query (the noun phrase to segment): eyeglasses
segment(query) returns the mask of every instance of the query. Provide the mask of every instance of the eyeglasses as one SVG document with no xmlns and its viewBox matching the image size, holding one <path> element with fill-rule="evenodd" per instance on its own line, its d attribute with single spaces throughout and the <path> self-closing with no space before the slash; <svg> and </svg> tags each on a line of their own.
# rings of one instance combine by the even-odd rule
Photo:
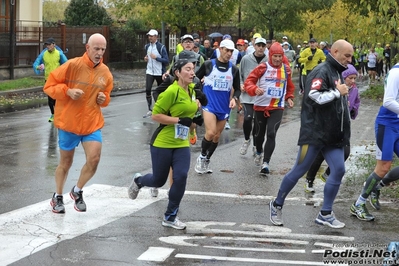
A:
<svg viewBox="0 0 399 266">
<path fill-rule="evenodd" d="M 187 40 L 183 41 L 183 43 L 194 43 L 194 42 L 190 40 Z"/>
</svg>

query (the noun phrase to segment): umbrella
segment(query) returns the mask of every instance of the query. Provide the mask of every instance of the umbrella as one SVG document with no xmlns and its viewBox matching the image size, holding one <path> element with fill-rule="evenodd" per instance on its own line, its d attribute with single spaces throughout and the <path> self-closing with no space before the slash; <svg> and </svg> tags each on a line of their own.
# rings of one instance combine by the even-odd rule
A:
<svg viewBox="0 0 399 266">
<path fill-rule="evenodd" d="M 222 34 L 218 32 L 214 32 L 208 35 L 208 36 L 212 38 L 223 37 L 223 34 Z"/>
</svg>

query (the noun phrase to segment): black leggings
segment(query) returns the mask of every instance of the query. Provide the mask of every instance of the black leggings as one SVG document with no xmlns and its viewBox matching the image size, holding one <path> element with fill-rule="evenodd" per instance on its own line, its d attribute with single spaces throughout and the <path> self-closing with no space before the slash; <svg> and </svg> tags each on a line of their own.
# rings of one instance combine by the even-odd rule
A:
<svg viewBox="0 0 399 266">
<path fill-rule="evenodd" d="M 253 141 L 253 145 L 255 146 L 255 126 L 254 115 L 253 104 L 243 103 L 242 105 L 244 113 L 243 130 L 245 140 L 249 140 L 251 133 L 252 130 Z"/>
<path fill-rule="evenodd" d="M 265 137 L 265 133 L 267 137 L 264 147 L 264 156 L 263 161 L 269 163 L 273 152 L 275 148 L 276 133 L 281 123 L 282 118 L 283 114 L 282 108 L 277 110 L 273 110 L 269 111 L 270 116 L 266 117 L 264 111 L 255 111 L 255 138 L 256 150 L 258 153 L 262 152 L 262 147 Z"/>
<path fill-rule="evenodd" d="M 155 76 L 147 74 L 146 75 L 146 98 L 148 106 L 148 109 L 151 110 L 152 100 L 151 92 L 154 80 L 156 80 L 158 87 L 162 82 L 162 76 Z"/>
<path fill-rule="evenodd" d="M 317 156 L 314 160 L 310 168 L 307 173 L 306 179 L 309 180 L 314 181 L 315 179 L 315 177 L 320 167 L 324 160 L 324 156 L 323 156 L 322 152 L 319 152 Z M 344 147 L 344 160 L 346 161 L 350 154 L 350 147 L 349 145 Z M 330 168 L 328 167 L 325 172 L 328 175 L 330 175 Z"/>
<path fill-rule="evenodd" d="M 50 109 L 52 115 L 54 115 L 54 108 L 56 101 L 55 99 L 54 99 L 49 96 L 48 97 L 48 105 Z"/>
</svg>

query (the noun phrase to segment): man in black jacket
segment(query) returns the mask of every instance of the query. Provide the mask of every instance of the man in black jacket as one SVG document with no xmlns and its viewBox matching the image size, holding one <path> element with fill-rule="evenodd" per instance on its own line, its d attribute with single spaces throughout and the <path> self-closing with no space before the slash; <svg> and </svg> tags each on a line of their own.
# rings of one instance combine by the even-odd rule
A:
<svg viewBox="0 0 399 266">
<path fill-rule="evenodd" d="M 343 228 L 345 224 L 336 219 L 332 210 L 332 206 L 339 189 L 343 175 L 345 174 L 344 153 L 344 146 L 349 145 L 350 133 L 350 122 L 348 110 L 348 98 L 347 100 L 348 88 L 344 82 L 341 74 L 347 67 L 353 55 L 353 49 L 351 44 L 344 40 L 338 40 L 332 46 L 326 61 L 316 66 L 309 74 L 306 80 L 305 89 L 302 103 L 300 136 L 298 141 L 299 149 L 297 160 L 291 171 L 287 173 L 283 179 L 276 199 L 271 201 L 269 205 L 270 209 L 270 220 L 275 225 L 283 225 L 282 214 L 282 208 L 286 197 L 296 184 L 301 177 L 306 173 L 319 152 L 322 152 L 326 161 L 330 167 L 331 172 L 324 189 L 324 199 L 322 207 L 315 221 L 317 224 L 329 226 L 333 228 Z"/>
</svg>

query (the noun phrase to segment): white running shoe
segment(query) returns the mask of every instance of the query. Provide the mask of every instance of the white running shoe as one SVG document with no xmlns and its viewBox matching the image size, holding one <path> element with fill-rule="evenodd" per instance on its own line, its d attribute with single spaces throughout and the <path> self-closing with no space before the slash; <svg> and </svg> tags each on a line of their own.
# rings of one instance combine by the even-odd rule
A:
<svg viewBox="0 0 399 266">
<path fill-rule="evenodd" d="M 245 155 L 247 152 L 248 148 L 250 144 L 250 139 L 246 140 L 245 139 L 241 147 L 240 148 L 240 153 L 241 155 Z"/>
<path fill-rule="evenodd" d="M 202 158 L 201 156 L 201 154 L 197 159 L 195 167 L 195 171 L 199 174 L 203 174 L 207 171 L 206 170 L 205 164 L 206 158 Z"/>
<path fill-rule="evenodd" d="M 159 193 L 158 188 L 153 187 L 151 188 L 150 189 L 150 195 L 153 197 L 157 197 Z"/>
</svg>

